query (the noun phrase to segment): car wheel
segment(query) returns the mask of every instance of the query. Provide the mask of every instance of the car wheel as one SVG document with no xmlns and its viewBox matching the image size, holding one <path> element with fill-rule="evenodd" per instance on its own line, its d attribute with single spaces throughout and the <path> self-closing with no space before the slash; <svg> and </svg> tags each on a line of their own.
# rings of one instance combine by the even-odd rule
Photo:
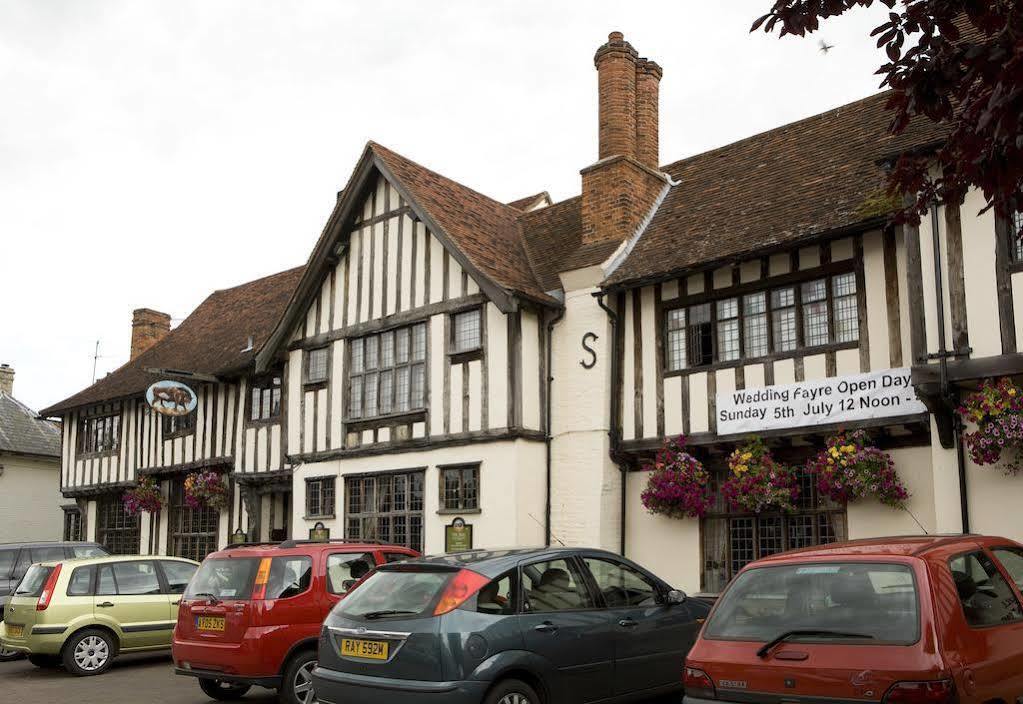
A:
<svg viewBox="0 0 1023 704">
<path fill-rule="evenodd" d="M 286 667 L 281 689 L 279 693 L 283 701 L 289 704 L 317 704 L 317 699 L 313 690 L 312 672 L 317 664 L 317 654 L 312 651 L 304 651 L 293 657 Z"/>
<path fill-rule="evenodd" d="M 199 685 L 203 692 L 212 699 L 220 701 L 230 701 L 242 698 L 251 689 L 250 685 L 235 683 L 231 683 L 213 679 L 199 679 Z"/>
<path fill-rule="evenodd" d="M 0 646 L 0 662 L 4 662 L 16 660 L 24 656 L 24 654 L 18 651 L 8 649 Z"/>
<path fill-rule="evenodd" d="M 86 629 L 74 635 L 65 645 L 63 649 L 63 662 L 66 670 L 77 676 L 90 676 L 103 673 L 109 668 L 115 653 L 116 645 L 112 636 L 104 631 L 96 629 Z"/>
<path fill-rule="evenodd" d="M 60 663 L 60 659 L 58 656 L 48 655 L 33 654 L 28 656 L 29 662 L 33 665 L 40 668 L 48 668 L 57 667 Z"/>
<path fill-rule="evenodd" d="M 492 688 L 485 700 L 485 704 L 542 704 L 540 697 L 531 686 L 519 680 L 510 679 L 500 682 Z"/>
</svg>

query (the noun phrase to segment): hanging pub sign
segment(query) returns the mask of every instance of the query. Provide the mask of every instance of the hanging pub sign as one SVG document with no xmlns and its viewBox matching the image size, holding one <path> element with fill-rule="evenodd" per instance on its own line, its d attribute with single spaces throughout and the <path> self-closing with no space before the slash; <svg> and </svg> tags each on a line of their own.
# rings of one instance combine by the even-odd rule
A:
<svg viewBox="0 0 1023 704">
<path fill-rule="evenodd" d="M 192 412 L 197 407 L 197 396 L 191 388 L 181 382 L 170 380 L 161 380 L 150 385 L 146 392 L 146 399 L 149 406 L 157 413 L 169 416 L 185 416 Z"/>
<path fill-rule="evenodd" d="M 452 520 L 451 524 L 445 527 L 445 552 L 450 553 L 465 552 L 473 549 L 473 528 L 471 524 L 467 524 L 463 517 L 457 517 Z"/>
<path fill-rule="evenodd" d="M 858 421 L 889 418 L 926 413 L 926 408 L 917 396 L 911 382 L 911 371 L 907 367 L 845 376 L 792 384 L 717 393 L 717 434 L 725 435 L 809 426 L 847 423 Z"/>
</svg>

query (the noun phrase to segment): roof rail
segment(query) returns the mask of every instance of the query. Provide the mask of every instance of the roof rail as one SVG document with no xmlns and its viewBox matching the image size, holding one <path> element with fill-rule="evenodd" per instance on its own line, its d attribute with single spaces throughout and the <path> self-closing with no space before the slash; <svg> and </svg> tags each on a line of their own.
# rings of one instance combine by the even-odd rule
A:
<svg viewBox="0 0 1023 704">
<path fill-rule="evenodd" d="M 387 543 L 378 540 L 337 538 L 322 541 L 303 539 L 297 540 L 293 539 L 282 542 L 277 546 L 281 549 L 293 548 L 300 545 L 315 544 L 330 544 L 334 543 L 343 544 L 391 545 Z"/>
</svg>

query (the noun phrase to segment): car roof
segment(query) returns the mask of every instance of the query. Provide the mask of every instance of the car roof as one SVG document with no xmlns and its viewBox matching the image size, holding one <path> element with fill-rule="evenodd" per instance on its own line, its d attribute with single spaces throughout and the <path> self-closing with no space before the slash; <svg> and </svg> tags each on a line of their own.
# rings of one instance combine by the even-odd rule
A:
<svg viewBox="0 0 1023 704">
<path fill-rule="evenodd" d="M 288 540 L 281 542 L 264 542 L 229 545 L 222 549 L 209 554 L 208 558 L 243 557 L 270 557 L 280 555 L 306 554 L 328 550 L 334 552 L 359 553 L 380 551 L 391 552 L 415 553 L 405 546 L 372 542 L 361 542 L 336 539 L 327 541 Z"/>
<path fill-rule="evenodd" d="M 808 558 L 836 559 L 851 556 L 887 556 L 920 557 L 935 549 L 961 546 L 967 549 L 981 545 L 1004 544 L 1015 544 L 1007 538 L 969 534 L 935 534 L 879 537 L 855 540 L 797 549 L 775 554 L 761 559 L 752 564 L 761 565 L 784 562 L 791 559 L 802 560 Z"/>
<path fill-rule="evenodd" d="M 78 546 L 99 547 L 105 549 L 101 544 L 90 541 L 14 541 L 16 542 L 0 543 L 0 549 L 11 548 L 21 548 L 67 546 Z"/>
<path fill-rule="evenodd" d="M 537 547 L 533 548 L 483 549 L 455 553 L 432 555 L 416 558 L 393 564 L 395 568 L 414 566 L 422 566 L 467 568 L 488 577 L 495 577 L 517 566 L 522 562 L 564 558 L 579 555 L 614 558 L 619 560 L 623 559 L 620 555 L 599 549 L 580 547 Z"/>
<path fill-rule="evenodd" d="M 58 564 L 81 566 L 85 566 L 95 564 L 106 564 L 144 560 L 154 560 L 183 562 L 194 565 L 200 564 L 190 559 L 171 556 L 159 555 L 105 555 L 100 556 L 51 560 L 39 563 L 37 563 L 47 567 L 52 567 Z"/>
</svg>

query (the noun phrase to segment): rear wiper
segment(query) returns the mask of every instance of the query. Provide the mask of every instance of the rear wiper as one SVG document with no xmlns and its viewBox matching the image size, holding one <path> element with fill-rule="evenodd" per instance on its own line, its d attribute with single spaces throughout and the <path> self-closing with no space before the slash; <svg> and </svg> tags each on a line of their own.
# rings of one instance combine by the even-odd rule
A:
<svg viewBox="0 0 1023 704">
<path fill-rule="evenodd" d="M 373 611 L 360 615 L 364 618 L 372 620 L 378 619 L 384 617 L 398 615 L 413 615 L 417 613 L 416 611 L 390 609 L 392 610 L 385 610 Z"/>
<path fill-rule="evenodd" d="M 840 638 L 874 639 L 874 635 L 823 629 L 796 629 L 784 632 L 762 646 L 756 653 L 758 657 L 765 658 L 772 648 L 790 638 L 797 636 L 805 636 L 809 637 L 818 636 L 826 636 Z"/>
<path fill-rule="evenodd" d="M 195 597 L 206 597 L 209 605 L 216 605 L 222 602 L 214 595 L 214 594 L 206 592 L 195 593 Z"/>
</svg>

